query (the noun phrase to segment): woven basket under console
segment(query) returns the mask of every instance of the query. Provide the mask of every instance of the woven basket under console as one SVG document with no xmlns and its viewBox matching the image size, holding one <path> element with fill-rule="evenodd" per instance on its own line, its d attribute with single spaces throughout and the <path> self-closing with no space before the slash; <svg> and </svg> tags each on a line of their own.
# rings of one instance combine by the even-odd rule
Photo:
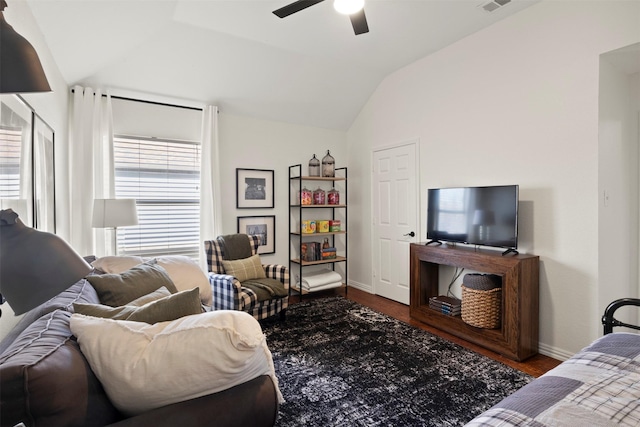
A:
<svg viewBox="0 0 640 427">
<path fill-rule="evenodd" d="M 501 277 L 496 275 L 474 274 L 467 274 L 463 279 L 461 316 L 463 321 L 468 324 L 479 328 L 490 329 L 494 329 L 500 327 L 501 319 L 502 292 L 501 285 Z"/>
</svg>

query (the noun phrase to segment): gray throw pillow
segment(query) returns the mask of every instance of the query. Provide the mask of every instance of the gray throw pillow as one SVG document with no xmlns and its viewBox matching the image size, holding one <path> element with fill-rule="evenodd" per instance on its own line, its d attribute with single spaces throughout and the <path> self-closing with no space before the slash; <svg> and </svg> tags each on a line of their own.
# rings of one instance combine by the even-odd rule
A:
<svg viewBox="0 0 640 427">
<path fill-rule="evenodd" d="M 159 299 L 172 295 L 165 286 L 160 288 L 150 293 L 136 299 L 126 304 L 129 306 L 135 306 L 139 307 Z"/>
<path fill-rule="evenodd" d="M 202 313 L 202 308 L 198 288 L 179 292 L 147 303 L 141 306 L 133 306 L 129 305 L 118 307 L 114 307 L 98 304 L 86 304 L 74 303 L 74 309 L 75 313 L 83 314 L 88 316 L 120 320 L 137 321 L 152 324 L 159 322 L 174 320 L 185 316 Z"/>
<path fill-rule="evenodd" d="M 125 305 L 134 300 L 150 293 L 164 286 L 173 294 L 178 291 L 164 268 L 156 264 L 151 264 L 143 263 L 119 274 L 91 275 L 86 278 L 95 289 L 102 304 L 113 307 L 117 307 Z"/>
</svg>

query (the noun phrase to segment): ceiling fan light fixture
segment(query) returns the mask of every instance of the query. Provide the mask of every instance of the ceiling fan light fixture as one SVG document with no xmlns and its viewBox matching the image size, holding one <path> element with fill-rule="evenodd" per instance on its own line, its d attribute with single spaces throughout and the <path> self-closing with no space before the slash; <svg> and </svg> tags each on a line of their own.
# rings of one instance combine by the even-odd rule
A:
<svg viewBox="0 0 640 427">
<path fill-rule="evenodd" d="M 364 5 L 364 0 L 334 0 L 334 9 L 338 12 L 342 14 L 351 15 L 358 12 L 363 9 Z"/>
</svg>

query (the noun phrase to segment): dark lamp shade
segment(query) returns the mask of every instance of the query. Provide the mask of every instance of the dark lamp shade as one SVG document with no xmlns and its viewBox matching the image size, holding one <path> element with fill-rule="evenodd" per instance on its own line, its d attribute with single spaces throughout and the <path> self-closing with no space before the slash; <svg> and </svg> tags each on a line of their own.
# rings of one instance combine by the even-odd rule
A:
<svg viewBox="0 0 640 427">
<path fill-rule="evenodd" d="M 16 315 L 21 314 L 32 309 L 45 302 L 67 289 L 91 271 L 91 266 L 62 239 L 54 234 L 40 231 L 25 226 L 12 209 L 0 211 L 0 292 L 7 301 Z"/>
<path fill-rule="evenodd" d="M 49 84 L 40 61 L 36 52 L 32 45 L 23 37 L 19 34 L 5 21 L 3 13 L 0 13 L 0 93 L 14 93 L 47 92 L 51 91 Z M 0 6 L 4 10 L 4 4 Z"/>
</svg>

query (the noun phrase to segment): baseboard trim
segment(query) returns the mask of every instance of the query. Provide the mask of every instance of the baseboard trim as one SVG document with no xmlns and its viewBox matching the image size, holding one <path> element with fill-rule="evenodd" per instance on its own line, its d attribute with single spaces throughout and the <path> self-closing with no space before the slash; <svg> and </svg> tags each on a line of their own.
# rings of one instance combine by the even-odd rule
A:
<svg viewBox="0 0 640 427">
<path fill-rule="evenodd" d="M 363 291 L 371 294 L 375 294 L 374 293 L 372 285 L 368 285 L 361 283 L 355 281 L 349 280 L 348 284 L 349 286 Z"/>
<path fill-rule="evenodd" d="M 539 343 L 539 353 L 546 356 L 551 357 L 555 359 L 563 361 L 568 359 L 574 355 L 574 353 L 568 352 L 565 350 L 561 349 L 541 343 Z"/>
</svg>

